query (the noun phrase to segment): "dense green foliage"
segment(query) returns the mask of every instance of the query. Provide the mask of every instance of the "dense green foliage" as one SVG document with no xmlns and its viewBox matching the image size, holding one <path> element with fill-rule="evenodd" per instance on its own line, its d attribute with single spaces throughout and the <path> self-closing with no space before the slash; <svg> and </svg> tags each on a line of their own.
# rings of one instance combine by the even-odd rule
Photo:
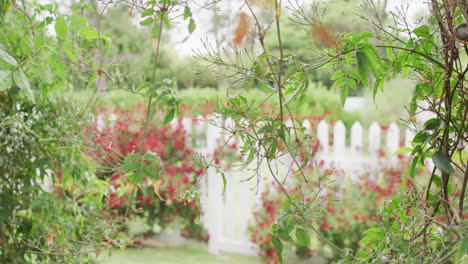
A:
<svg viewBox="0 0 468 264">
<path fill-rule="evenodd" d="M 69 33 L 76 34 L 79 18 L 72 16 L 65 17 L 58 13 L 54 5 L 35 5 L 36 10 L 30 13 L 24 11 L 32 6 L 9 3 L 4 7 L 8 12 L 0 18 L 0 120 L 0 133 L 2 140 L 0 147 L 1 158 L 0 175 L 0 263 L 38 263 L 63 262 L 72 263 L 93 262 L 97 254 L 113 245 L 121 245 L 125 240 L 118 237 L 120 220 L 100 211 L 106 208 L 103 201 L 107 184 L 94 177 L 94 163 L 83 154 L 84 145 L 80 127 L 88 122 L 89 118 L 85 111 L 67 100 L 53 95 L 57 90 L 65 89 L 69 84 L 81 82 L 66 70 L 60 55 L 64 53 L 78 52 L 68 40 Z M 54 21 L 57 38 L 47 35 L 45 28 Z M 84 41 L 82 48 L 95 46 Z M 51 15 L 38 17 L 40 12 Z"/>
</svg>

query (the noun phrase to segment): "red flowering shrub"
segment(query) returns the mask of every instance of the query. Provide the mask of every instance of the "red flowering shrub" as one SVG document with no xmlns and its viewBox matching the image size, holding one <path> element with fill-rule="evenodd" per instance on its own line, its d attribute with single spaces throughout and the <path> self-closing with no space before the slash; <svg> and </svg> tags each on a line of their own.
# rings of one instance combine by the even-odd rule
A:
<svg viewBox="0 0 468 264">
<path fill-rule="evenodd" d="M 154 120 L 150 121 L 143 146 L 143 153 L 150 152 L 161 158 L 162 168 L 158 172 L 159 180 L 151 179 L 144 177 L 141 183 L 136 188 L 136 194 L 132 196 L 130 191 L 128 191 L 129 179 L 120 169 L 123 160 L 130 154 L 140 152 L 143 138 L 143 127 L 145 110 L 139 105 L 125 114 L 120 110 L 114 111 L 119 120 L 101 129 L 96 125 L 88 130 L 95 136 L 93 140 L 97 147 L 92 154 L 101 160 L 98 175 L 107 180 L 111 186 L 111 191 L 108 201 L 109 205 L 119 213 L 131 215 L 135 213 L 145 217 L 152 228 L 154 223 L 164 227 L 177 218 L 182 225 L 182 234 L 202 240 L 207 240 L 207 234 L 195 221 L 199 214 L 199 208 L 196 201 L 187 195 L 196 184 L 196 177 L 201 174 L 195 171 L 192 164 L 188 161 L 188 157 L 193 151 L 186 146 L 186 134 L 180 122 L 174 129 L 168 125 L 163 126 L 159 120 L 157 113 Z M 103 111 L 98 114 L 109 116 Z M 130 196 L 135 199 L 129 201 Z"/>
<path fill-rule="evenodd" d="M 377 216 L 383 205 L 393 198 L 397 197 L 403 178 L 401 176 L 409 165 L 409 157 L 399 154 L 399 168 L 384 168 L 373 178 L 367 173 L 362 175 L 357 183 L 352 181 L 346 176 L 344 181 L 337 184 L 329 184 L 320 204 L 321 212 L 316 212 L 317 218 L 311 217 L 309 223 L 317 227 L 324 237 L 340 248 L 351 248 L 355 253 L 363 231 L 378 225 Z M 262 194 L 263 205 L 254 214 L 255 219 L 251 225 L 251 241 L 257 243 L 260 247 L 262 256 L 272 263 L 277 262 L 275 247 L 269 242 L 272 236 L 270 232 L 271 228 L 284 213 L 281 203 L 285 198 L 284 194 L 279 190 L 274 192 L 268 190 Z M 313 251 L 318 251 L 324 256 L 336 258 L 341 256 L 330 256 L 330 250 L 323 244 L 324 248 L 312 248 L 298 244 L 294 246 L 297 254 L 301 257 L 310 257 Z M 289 195 L 293 197 L 298 193 L 304 200 L 300 202 L 306 205 L 314 198 L 304 197 L 303 193 L 297 188 L 287 190 Z M 311 174 L 316 172 L 311 164 L 305 171 L 308 179 L 317 179 L 316 175 L 311 178 Z M 317 189 L 318 183 L 308 183 L 305 188 L 311 191 Z M 330 179 L 335 179 L 336 171 L 329 170 L 322 173 L 327 174 Z M 413 187 L 411 179 L 406 179 L 407 190 Z M 316 237 L 317 242 L 322 243 L 320 239 Z M 297 178 L 297 182 L 301 182 L 301 178 Z"/>
<path fill-rule="evenodd" d="M 262 193 L 262 203 L 260 209 L 254 212 L 254 219 L 250 227 L 250 231 L 251 235 L 250 240 L 255 243 L 259 245 L 260 249 L 260 255 L 265 259 L 266 263 L 278 264 L 278 259 L 274 245 L 271 243 L 271 239 L 272 235 L 271 230 L 272 226 L 275 222 L 280 212 L 281 204 L 284 198 L 281 190 L 277 190 L 277 192 L 272 192 L 268 190 Z"/>
</svg>

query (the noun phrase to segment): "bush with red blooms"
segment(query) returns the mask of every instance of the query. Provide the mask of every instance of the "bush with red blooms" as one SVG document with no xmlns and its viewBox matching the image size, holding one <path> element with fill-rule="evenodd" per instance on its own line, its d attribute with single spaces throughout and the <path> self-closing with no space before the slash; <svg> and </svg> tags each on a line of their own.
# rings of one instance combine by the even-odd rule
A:
<svg viewBox="0 0 468 264">
<path fill-rule="evenodd" d="M 359 246 L 360 234 L 365 230 L 377 225 L 377 215 L 380 209 L 392 198 L 397 197 L 403 179 L 401 175 L 409 165 L 409 158 L 403 155 L 399 155 L 399 164 L 397 168 L 382 168 L 373 178 L 368 174 L 364 174 L 354 182 L 348 177 L 338 185 L 329 184 L 320 201 L 322 211 L 317 218 L 311 218 L 310 223 L 317 227 L 323 235 L 326 238 L 340 248 L 351 248 L 355 252 Z M 272 226 L 282 214 L 282 202 L 286 196 L 279 190 L 271 191 L 271 188 L 261 194 L 263 205 L 254 212 L 254 219 L 250 227 L 251 241 L 257 243 L 260 247 L 261 251 L 260 255 L 264 257 L 266 263 L 277 263 L 277 258 L 275 249 L 270 240 L 272 236 L 270 231 Z M 330 251 L 326 244 L 318 248 L 312 248 L 299 244 L 294 245 L 297 255 L 304 258 L 312 256 L 313 250 L 322 255 L 335 259 L 341 257 L 337 255 L 330 255 Z M 318 178 L 309 176 L 317 172 L 309 165 L 305 171 L 308 179 Z M 333 180 L 336 173 L 330 170 L 321 172 Z M 300 193 L 298 188 L 287 190 L 290 197 Z M 305 187 L 311 191 L 317 187 L 318 183 L 310 183 Z M 412 181 L 407 178 L 406 183 L 407 190 L 412 187 Z M 303 204 L 311 204 L 311 198 L 305 198 Z M 322 241 L 317 236 L 315 245 L 320 245 Z M 419 170 L 419 174 L 425 172 Z"/>
<path fill-rule="evenodd" d="M 269 187 L 267 190 L 261 194 L 262 203 L 254 213 L 254 218 L 249 227 L 250 233 L 250 240 L 258 245 L 260 249 L 260 255 L 264 258 L 266 263 L 277 264 L 278 262 L 278 258 L 276 254 L 276 250 L 274 246 L 271 242 L 272 235 L 271 230 L 272 226 L 275 222 L 280 213 L 281 204 L 284 198 L 280 190 L 271 191 Z"/>
<path fill-rule="evenodd" d="M 92 150 L 92 155 L 101 161 L 98 170 L 98 176 L 109 181 L 111 188 L 108 203 L 118 213 L 131 215 L 135 213 L 145 217 L 150 227 L 156 224 L 164 227 L 171 223 L 177 218 L 182 226 L 182 235 L 206 241 L 208 236 L 201 226 L 195 223 L 199 213 L 199 208 L 196 199 L 191 199 L 190 193 L 196 185 L 196 179 L 203 171 L 195 171 L 188 158 L 193 152 L 186 144 L 187 136 L 180 121 L 173 129 L 170 125 L 162 125 L 161 118 L 158 112 L 149 123 L 143 147 L 143 153 L 151 152 L 160 157 L 162 162 L 162 168 L 159 172 L 160 180 L 151 179 L 144 177 L 142 182 L 136 187 L 136 194 L 132 196 L 131 192 L 123 190 L 129 186 L 128 178 L 120 168 L 125 157 L 130 154 L 139 152 L 142 145 L 144 116 L 146 111 L 140 104 L 134 108 L 126 111 L 116 109 L 113 114 L 117 116 L 117 120 L 108 124 L 104 127 L 99 128 L 97 124 L 89 128 L 89 132 L 94 135 L 93 140 L 97 147 Z M 109 118 L 110 114 L 103 111 L 96 114 Z M 133 201 L 129 201 L 129 197 L 134 197 Z"/>
</svg>

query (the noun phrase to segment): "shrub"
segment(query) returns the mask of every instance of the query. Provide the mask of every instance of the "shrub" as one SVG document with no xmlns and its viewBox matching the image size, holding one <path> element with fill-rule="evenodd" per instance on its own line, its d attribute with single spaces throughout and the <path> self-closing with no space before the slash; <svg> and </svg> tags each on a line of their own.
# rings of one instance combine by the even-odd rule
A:
<svg viewBox="0 0 468 264">
<path fill-rule="evenodd" d="M 207 233 L 195 222 L 199 215 L 199 207 L 192 193 L 196 191 L 197 176 L 201 175 L 202 171 L 195 171 L 193 166 L 188 160 L 188 156 L 194 152 L 186 144 L 187 136 L 180 121 L 174 129 L 169 125 L 161 125 L 159 121 L 160 114 L 150 122 L 144 143 L 141 150 L 143 134 L 142 118 L 139 114 L 145 111 L 138 105 L 127 112 L 119 109 L 115 110 L 119 120 L 100 131 L 96 123 L 88 130 L 96 136 L 92 140 L 98 147 L 92 150 L 93 156 L 101 160 L 98 175 L 109 182 L 112 186 L 108 204 L 120 214 L 124 214 L 128 211 L 129 215 L 135 213 L 145 216 L 152 231 L 154 223 L 165 227 L 177 218 L 181 221 L 184 235 L 194 237 L 200 240 L 207 240 Z M 140 185 L 136 186 L 134 195 L 127 189 L 133 187 L 127 175 L 123 173 L 121 168 L 123 160 L 130 155 L 141 152 L 145 153 L 149 152 L 154 153 L 161 158 L 162 164 L 161 170 L 157 172 L 161 180 L 154 181 L 144 176 Z M 108 113 L 100 110 L 99 114 L 108 115 Z"/>
</svg>

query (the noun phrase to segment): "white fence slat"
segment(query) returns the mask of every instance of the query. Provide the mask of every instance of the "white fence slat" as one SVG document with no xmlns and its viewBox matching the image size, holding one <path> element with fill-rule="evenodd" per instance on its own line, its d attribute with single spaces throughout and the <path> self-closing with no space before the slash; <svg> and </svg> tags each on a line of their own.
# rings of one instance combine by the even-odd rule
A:
<svg viewBox="0 0 468 264">
<path fill-rule="evenodd" d="M 387 154 L 390 158 L 391 165 L 392 167 L 396 167 L 398 162 L 398 158 L 396 155 L 392 155 L 397 151 L 398 151 L 400 144 L 400 130 L 396 124 L 395 123 L 391 123 L 387 131 L 386 140 Z"/>
<path fill-rule="evenodd" d="M 333 152 L 335 157 L 342 157 L 345 155 L 346 145 L 346 129 L 342 121 L 340 120 L 338 121 L 337 121 L 333 129 Z"/>
<path fill-rule="evenodd" d="M 251 214 L 251 210 L 250 195 L 251 191 L 249 187 L 250 181 L 245 181 L 248 177 L 248 169 L 246 168 L 239 172 L 238 180 L 240 181 L 239 186 L 239 208 L 238 206 L 239 212 L 239 221 L 240 241 L 249 241 L 248 236 L 248 229 L 249 219 Z M 244 145 L 243 139 L 239 139 L 239 154 Z M 241 123 L 247 125 L 247 123 L 244 119 Z M 247 158 L 247 155 L 243 156 L 244 162 Z"/>
<path fill-rule="evenodd" d="M 305 128 L 306 132 L 306 133 L 311 134 L 312 132 L 312 128 L 311 124 L 309 120 L 305 119 L 303 122 L 303 127 Z"/>
<path fill-rule="evenodd" d="M 287 128 L 291 128 L 291 130 L 294 126 L 296 124 L 292 122 L 294 121 L 290 118 L 288 118 L 285 123 L 285 124 Z"/>
<path fill-rule="evenodd" d="M 243 241 L 249 241 L 248 236 L 248 229 L 249 219 L 251 215 L 251 206 L 249 201 L 250 193 L 249 185 L 249 181 L 242 181 L 242 177 L 241 180 L 239 184 L 239 218 L 240 240 Z M 241 174 L 241 178 L 242 176 L 244 174 Z"/>
<path fill-rule="evenodd" d="M 235 125 L 236 125 L 233 119 L 229 117 L 228 117 L 225 122 L 225 126 L 227 130 L 227 133 L 224 134 L 224 138 L 227 143 L 231 145 L 231 144 L 235 143 L 235 137 L 232 136 L 230 132 L 231 131 L 235 129 Z"/>
<path fill-rule="evenodd" d="M 184 117 L 182 120 L 182 125 L 184 130 L 186 134 L 186 143 L 191 149 L 192 147 L 192 119 L 187 117 Z"/>
<path fill-rule="evenodd" d="M 208 209 L 208 225 L 210 237 L 208 248 L 209 252 L 213 254 L 220 254 L 219 242 L 222 237 L 222 224 L 223 218 L 221 213 L 222 211 L 222 195 L 223 187 L 221 175 L 217 175 L 214 168 L 209 168 L 207 173 L 208 189 L 208 199 L 207 203 Z M 221 138 L 221 133 L 220 128 L 210 123 L 207 125 L 206 138 L 206 154 L 212 155 L 217 148 L 219 139 Z M 219 116 L 213 115 L 207 119 L 211 122 L 220 122 Z"/>
<path fill-rule="evenodd" d="M 200 136 L 203 135 L 206 131 L 206 127 L 207 123 L 204 118 L 201 115 L 196 118 L 195 131 L 195 138 L 196 148 L 197 152 L 204 153 L 203 149 L 205 148 L 206 136 Z"/>
<path fill-rule="evenodd" d="M 219 182 L 223 180 L 216 173 L 215 168 L 209 168 L 207 173 L 208 189 L 208 202 L 207 200 L 209 222 L 208 225 L 208 230 L 210 237 L 208 244 L 208 251 L 212 254 L 219 254 L 221 249 L 220 250 L 219 243 L 222 238 L 222 214 L 219 213 L 222 212 L 222 194 L 221 196 L 223 186 L 221 182 Z"/>
<path fill-rule="evenodd" d="M 409 129 L 411 128 L 406 128 L 405 131 L 405 147 L 412 147 L 411 141 L 412 141 L 414 137 L 414 133 Z"/>
<path fill-rule="evenodd" d="M 381 129 L 379 125 L 375 122 L 373 122 L 370 127 L 369 130 L 369 155 L 373 156 L 377 155 L 378 157 L 379 150 L 381 146 Z"/>
<path fill-rule="evenodd" d="M 363 127 L 357 120 L 351 128 L 351 134 L 350 141 L 352 164 L 354 165 L 351 170 L 351 179 L 353 183 L 358 183 L 360 179 L 359 178 L 363 170 L 362 165 L 363 167 L 362 160 L 363 137 Z"/>
<path fill-rule="evenodd" d="M 377 164 L 379 156 L 379 151 L 381 147 L 381 129 L 379 125 L 375 122 L 373 122 L 369 128 L 369 145 L 368 147 L 370 159 L 369 164 L 368 164 L 371 175 L 370 177 L 375 180 L 378 168 L 378 164 Z"/>
<path fill-rule="evenodd" d="M 334 157 L 333 166 L 335 170 L 336 182 L 339 187 L 339 190 L 337 194 L 337 198 L 342 198 L 342 192 L 344 172 L 344 164 L 343 157 L 345 156 L 346 146 L 346 129 L 342 121 L 338 120 L 334 126 L 333 131 L 333 153 Z"/>
<path fill-rule="evenodd" d="M 351 152 L 352 156 L 358 155 L 360 156 L 362 152 L 363 142 L 363 128 L 361 124 L 357 121 L 356 121 L 351 128 Z"/>
<path fill-rule="evenodd" d="M 225 234 L 227 239 L 233 240 L 234 238 L 234 234 L 235 218 L 234 216 L 235 210 L 232 210 L 235 208 L 234 191 L 234 184 L 233 177 L 232 173 L 225 173 L 226 178 L 226 182 L 224 205 L 224 214 L 225 222 L 224 220 Z"/>
<path fill-rule="evenodd" d="M 172 120 L 171 119 L 170 125 L 173 130 L 177 129 L 178 125 L 179 119 L 175 118 Z"/>
<path fill-rule="evenodd" d="M 318 152 L 319 156 L 323 156 L 328 154 L 329 139 L 328 136 L 328 124 L 326 123 L 327 122 L 323 120 L 319 122 L 317 129 L 317 138 L 319 142 L 319 150 Z"/>
</svg>

